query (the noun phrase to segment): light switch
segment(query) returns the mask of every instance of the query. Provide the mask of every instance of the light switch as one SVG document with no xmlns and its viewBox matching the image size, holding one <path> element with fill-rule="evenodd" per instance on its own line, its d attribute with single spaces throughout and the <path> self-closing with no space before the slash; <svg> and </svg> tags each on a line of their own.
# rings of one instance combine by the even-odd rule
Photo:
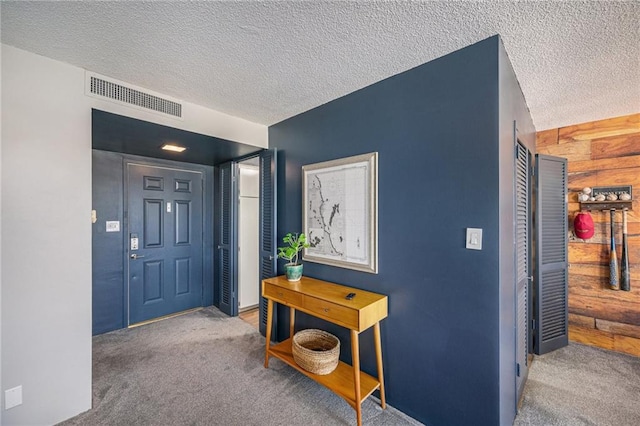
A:
<svg viewBox="0 0 640 426">
<path fill-rule="evenodd" d="M 106 232 L 119 232 L 120 230 L 120 222 L 118 221 L 106 221 Z"/>
<path fill-rule="evenodd" d="M 467 228 L 466 237 L 466 248 L 476 250 L 482 250 L 482 232 L 483 232 L 481 228 Z"/>
</svg>

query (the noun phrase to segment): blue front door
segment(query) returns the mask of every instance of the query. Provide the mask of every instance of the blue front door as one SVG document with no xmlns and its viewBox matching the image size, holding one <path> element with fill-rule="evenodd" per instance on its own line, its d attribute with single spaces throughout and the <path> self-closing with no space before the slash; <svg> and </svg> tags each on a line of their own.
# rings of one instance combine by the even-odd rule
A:
<svg viewBox="0 0 640 426">
<path fill-rule="evenodd" d="M 203 175 L 199 172 L 136 164 L 127 164 L 127 203 L 128 233 L 127 238 L 129 317 L 128 323 L 132 324 L 201 306 L 203 302 L 202 246 L 203 216 L 202 185 Z"/>
</svg>

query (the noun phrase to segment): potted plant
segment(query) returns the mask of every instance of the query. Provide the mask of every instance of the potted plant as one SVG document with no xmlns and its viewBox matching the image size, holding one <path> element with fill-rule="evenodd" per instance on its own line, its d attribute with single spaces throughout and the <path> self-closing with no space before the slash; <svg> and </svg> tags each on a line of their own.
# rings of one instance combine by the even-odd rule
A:
<svg viewBox="0 0 640 426">
<path fill-rule="evenodd" d="M 285 271 L 288 281 L 299 281 L 302 275 L 303 267 L 302 263 L 298 264 L 299 252 L 306 248 L 310 247 L 310 245 L 307 241 L 306 235 L 303 233 L 297 234 L 287 233 L 282 241 L 288 245 L 283 247 L 278 247 L 278 257 L 287 260 L 288 262 L 285 266 Z"/>
</svg>

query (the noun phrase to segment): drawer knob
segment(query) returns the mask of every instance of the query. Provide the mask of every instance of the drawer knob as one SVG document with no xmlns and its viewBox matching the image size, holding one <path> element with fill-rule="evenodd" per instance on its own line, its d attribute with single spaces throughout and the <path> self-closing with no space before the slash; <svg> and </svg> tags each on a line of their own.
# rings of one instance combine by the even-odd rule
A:
<svg viewBox="0 0 640 426">
<path fill-rule="evenodd" d="M 324 312 L 327 313 L 331 310 L 328 308 L 324 308 Z"/>
<path fill-rule="evenodd" d="M 279 295 L 277 296 L 283 296 L 283 293 L 281 292 L 276 293 Z"/>
</svg>

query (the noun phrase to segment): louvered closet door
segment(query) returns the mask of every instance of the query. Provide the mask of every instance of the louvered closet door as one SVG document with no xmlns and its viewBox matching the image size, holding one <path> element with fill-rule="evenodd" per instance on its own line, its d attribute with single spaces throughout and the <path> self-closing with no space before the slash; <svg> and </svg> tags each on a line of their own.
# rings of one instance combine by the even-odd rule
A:
<svg viewBox="0 0 640 426">
<path fill-rule="evenodd" d="M 534 353 L 543 354 L 568 345 L 568 296 L 567 283 L 568 279 L 567 246 L 567 189 L 567 159 L 537 154 L 536 161 L 536 264 L 535 284 L 536 288 L 536 329 Z"/>
<path fill-rule="evenodd" d="M 234 161 L 220 165 L 219 186 L 220 199 L 219 224 L 218 263 L 219 267 L 220 303 L 220 310 L 229 315 L 236 316 L 238 310 L 237 295 L 237 258 L 235 238 L 237 234 L 236 207 L 236 201 L 239 197 L 235 178 L 237 165 Z"/>
<path fill-rule="evenodd" d="M 277 201 L 277 190 L 276 173 L 277 169 L 276 150 L 265 150 L 260 155 L 260 238 L 259 242 L 260 252 L 260 286 L 263 279 L 270 278 L 276 275 L 277 271 L 276 243 L 277 229 L 276 221 L 277 217 L 276 203 Z M 266 335 L 267 305 L 266 301 L 260 294 L 259 311 L 260 316 L 259 329 L 261 334 Z M 276 316 L 274 311 L 273 321 L 274 327 L 277 329 Z M 276 339 L 275 333 L 271 334 Z"/>
<path fill-rule="evenodd" d="M 528 373 L 529 303 L 530 252 L 530 212 L 530 163 L 531 157 L 529 152 L 519 141 L 516 146 L 515 183 L 516 205 L 515 211 L 516 255 L 516 316 L 517 320 L 516 339 L 516 388 L 518 400 L 520 399 Z"/>
</svg>

